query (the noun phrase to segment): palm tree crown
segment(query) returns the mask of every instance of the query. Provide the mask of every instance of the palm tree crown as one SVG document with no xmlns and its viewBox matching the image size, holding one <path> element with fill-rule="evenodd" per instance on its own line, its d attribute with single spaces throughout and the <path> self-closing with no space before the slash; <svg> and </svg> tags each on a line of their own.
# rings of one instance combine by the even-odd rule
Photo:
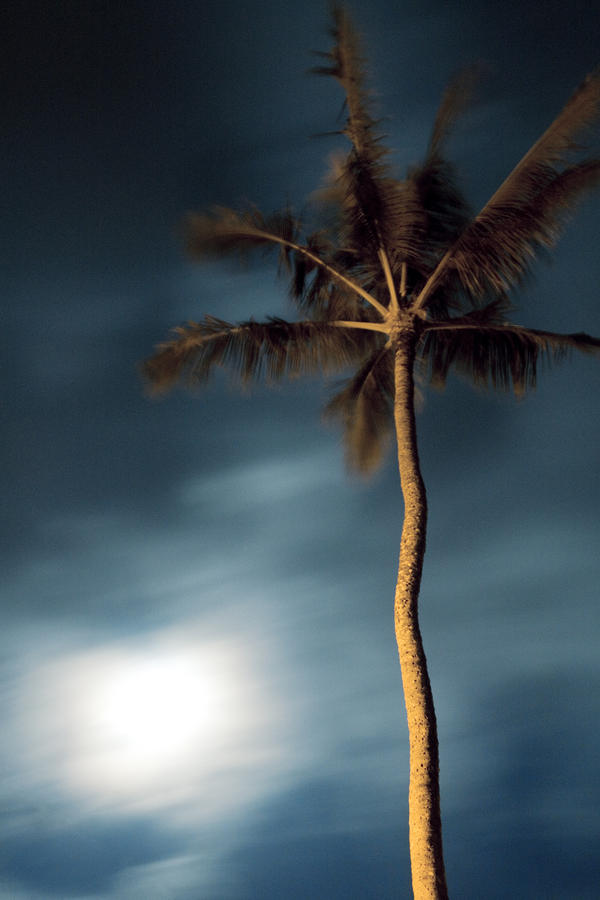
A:
<svg viewBox="0 0 600 900">
<path fill-rule="evenodd" d="M 253 208 L 239 212 L 224 208 L 187 217 L 188 250 L 197 258 L 269 248 L 277 250 L 290 279 L 290 296 L 303 318 L 293 323 L 277 318 L 233 324 L 209 316 L 179 328 L 145 364 L 145 374 L 155 391 L 165 391 L 179 381 L 202 382 L 216 365 L 228 365 L 245 380 L 263 376 L 270 379 L 316 372 L 331 374 L 354 365 L 355 373 L 327 405 L 326 414 L 342 422 L 349 466 L 367 474 L 379 464 L 393 420 L 393 327 L 401 321 L 418 333 L 417 356 L 433 384 L 442 385 L 452 365 L 481 384 L 521 392 L 535 385 L 539 359 L 558 360 L 573 348 L 597 352 L 600 341 L 585 334 L 559 334 L 520 327 L 509 322 L 509 294 L 533 264 L 537 250 L 553 246 L 568 213 L 585 190 L 600 180 L 600 159 L 573 160 L 576 136 L 596 117 L 600 101 L 600 72 L 590 75 L 477 216 L 472 217 L 444 153 L 447 136 L 470 99 L 474 70 L 465 70 L 448 86 L 437 114 L 424 162 L 399 181 L 390 171 L 386 151 L 369 108 L 363 64 L 355 33 L 343 8 L 334 9 L 333 48 L 314 71 L 337 79 L 345 94 L 347 116 L 343 133 L 351 144 L 347 153 L 333 157 L 325 188 L 319 192 L 324 227 L 308 234 L 290 210 L 266 216 Z"/>
</svg>

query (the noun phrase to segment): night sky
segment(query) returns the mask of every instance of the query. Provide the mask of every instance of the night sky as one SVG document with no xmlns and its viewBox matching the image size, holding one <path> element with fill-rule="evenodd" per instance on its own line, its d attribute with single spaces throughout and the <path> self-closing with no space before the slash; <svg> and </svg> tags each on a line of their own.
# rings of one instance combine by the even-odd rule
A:
<svg viewBox="0 0 600 900">
<path fill-rule="evenodd" d="M 371 483 L 346 475 L 339 433 L 320 422 L 320 411 L 333 386 L 313 378 L 239 393 L 224 373 L 200 392 L 152 399 L 144 391 L 138 366 L 172 326 L 208 313 L 230 320 L 292 314 L 272 259 L 196 265 L 182 251 L 180 221 L 187 210 L 252 202 L 267 212 L 289 203 L 298 210 L 321 184 L 329 155 L 345 140 L 321 134 L 343 126 L 342 95 L 335 82 L 308 74 L 313 51 L 331 47 L 327 3 L 110 0 L 8 3 L 4 29 L 4 213 L 2 617 L 0 669 L 0 896 L 5 900 L 381 900 L 410 896 L 407 815 L 408 743 L 393 626 L 393 594 L 403 509 L 393 454 Z M 443 394 L 426 391 L 417 426 L 430 506 L 430 529 L 421 599 L 423 630 L 438 714 L 446 865 L 453 898 L 596 898 L 600 881 L 599 438 L 600 360 L 580 355 L 541 375 L 537 391 L 523 399 L 478 392 L 454 377 Z M 598 17 L 591 2 L 451 2 L 374 0 L 354 10 L 370 62 L 375 104 L 400 174 L 422 156 L 442 89 L 458 67 L 478 61 L 484 73 L 476 100 L 449 145 L 473 208 L 481 206 L 598 61 Z M 583 202 L 553 255 L 515 297 L 517 322 L 534 327 L 600 335 L 599 192 Z M 598 131 L 588 139 L 589 154 L 599 153 Z"/>
</svg>

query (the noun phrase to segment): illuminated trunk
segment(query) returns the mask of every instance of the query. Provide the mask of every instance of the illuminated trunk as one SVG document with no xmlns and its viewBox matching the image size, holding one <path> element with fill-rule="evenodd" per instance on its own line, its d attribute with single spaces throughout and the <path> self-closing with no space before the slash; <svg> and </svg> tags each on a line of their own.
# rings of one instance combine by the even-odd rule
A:
<svg viewBox="0 0 600 900">
<path fill-rule="evenodd" d="M 413 376 L 416 336 L 413 332 L 395 334 L 395 420 L 398 450 L 398 463 L 405 509 L 400 551 L 398 578 L 395 599 L 395 628 L 401 668 L 410 740 L 409 821 L 410 851 L 414 900 L 443 900 L 447 895 L 443 856 L 440 805 L 437 727 L 432 693 L 418 621 L 418 599 L 426 540 L 427 507 L 425 486 L 421 475 L 417 448 L 414 406 L 414 385 Z"/>
</svg>

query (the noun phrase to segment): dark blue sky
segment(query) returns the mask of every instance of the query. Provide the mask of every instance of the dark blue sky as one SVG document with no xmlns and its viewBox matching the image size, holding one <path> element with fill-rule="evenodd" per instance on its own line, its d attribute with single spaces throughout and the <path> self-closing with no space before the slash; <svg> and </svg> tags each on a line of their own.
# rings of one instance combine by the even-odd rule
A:
<svg viewBox="0 0 600 900">
<path fill-rule="evenodd" d="M 207 312 L 228 319 L 290 313 L 270 263 L 191 265 L 180 248 L 179 222 L 188 209 L 253 202 L 268 211 L 290 202 L 297 207 L 319 186 L 336 139 L 310 137 L 340 127 L 341 96 L 334 82 L 310 76 L 311 50 L 329 48 L 327 4 L 274 2 L 25 2 L 8 11 L 5 67 L 5 270 L 1 670 L 1 900 L 280 900 L 380 900 L 408 896 L 407 738 L 391 611 L 403 504 L 392 459 L 370 484 L 346 476 L 338 433 L 319 424 L 328 386 L 311 379 L 240 395 L 219 376 L 203 393 L 150 400 L 143 392 L 136 367 L 173 325 Z M 443 394 L 427 392 L 417 426 L 430 502 L 430 533 L 422 593 L 422 621 L 439 720 L 446 855 L 452 897 L 593 899 L 599 882 L 600 754 L 598 360 L 580 356 L 541 376 L 537 392 L 522 400 L 480 393 L 453 379 Z M 399 171 L 420 159 L 444 84 L 458 67 L 476 61 L 487 71 L 478 100 L 452 140 L 452 154 L 474 208 L 482 204 L 597 62 L 598 20 L 591 3 L 373 2 L 355 12 L 371 64 L 373 86 Z M 598 193 L 582 204 L 553 256 L 515 298 L 518 320 L 534 327 L 599 334 Z"/>
</svg>

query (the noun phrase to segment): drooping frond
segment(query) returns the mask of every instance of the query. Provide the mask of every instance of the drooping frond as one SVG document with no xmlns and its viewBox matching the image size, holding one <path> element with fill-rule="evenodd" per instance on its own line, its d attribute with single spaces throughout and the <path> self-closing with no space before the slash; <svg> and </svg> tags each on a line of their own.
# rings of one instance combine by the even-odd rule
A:
<svg viewBox="0 0 600 900">
<path fill-rule="evenodd" d="M 279 247 L 282 260 L 288 267 L 292 268 L 292 259 L 300 257 L 312 266 L 320 268 L 326 272 L 328 277 L 356 294 L 385 316 L 385 307 L 362 287 L 360 283 L 351 279 L 343 272 L 333 267 L 327 260 L 320 257 L 317 252 L 298 242 L 300 225 L 290 213 L 280 213 L 267 217 L 254 208 L 240 213 L 228 208 L 218 207 L 210 214 L 189 214 L 187 221 L 187 243 L 189 252 L 197 258 L 235 254 L 246 254 L 250 249 Z"/>
<path fill-rule="evenodd" d="M 348 252 L 339 251 L 325 232 L 317 232 L 307 237 L 305 244 L 311 256 L 300 253 L 295 254 L 293 260 L 293 269 L 290 286 L 292 299 L 301 312 L 316 320 L 352 319 L 369 321 L 382 319 L 372 305 L 365 302 L 362 296 L 339 279 L 332 276 L 330 269 L 316 263 L 313 258 L 318 258 L 336 271 L 343 272 L 355 282 L 365 281 L 364 272 L 355 266 L 353 255 Z"/>
<path fill-rule="evenodd" d="M 560 232 L 565 215 L 573 206 L 583 191 L 599 180 L 600 164 L 599 160 L 589 160 L 577 165 L 568 165 L 570 155 L 577 149 L 575 138 L 597 117 L 600 110 L 600 70 L 588 77 L 571 98 L 561 113 L 523 158 L 438 264 L 416 301 L 417 308 L 427 305 L 430 297 L 452 269 L 457 270 L 463 283 L 475 301 L 490 290 L 503 292 L 512 288 L 527 269 L 539 248 L 552 246 Z"/>
<path fill-rule="evenodd" d="M 378 346 L 338 393 L 330 401 L 324 411 L 325 418 L 339 423 L 343 426 L 346 458 L 349 469 L 366 475 L 371 474 L 380 464 L 387 448 L 393 424 L 393 399 L 394 391 L 393 368 L 393 353 L 388 346 Z"/>
<path fill-rule="evenodd" d="M 178 382 L 190 385 L 205 381 L 215 367 L 226 367 L 244 383 L 262 378 L 273 380 L 286 376 L 294 377 L 305 374 L 320 373 L 330 374 L 338 372 L 348 365 L 359 361 L 377 336 L 375 332 L 341 328 L 330 323 L 309 321 L 291 323 L 279 318 L 271 318 L 265 322 L 248 321 L 236 325 L 207 315 L 202 322 L 191 322 L 175 329 L 173 338 L 157 346 L 156 353 L 144 364 L 144 374 L 152 390 L 158 393 L 171 389 Z"/>
<path fill-rule="evenodd" d="M 254 207 L 240 212 L 226 207 L 215 207 L 211 214 L 188 214 L 185 224 L 185 235 L 188 252 L 195 258 L 214 257 L 237 254 L 242 255 L 259 248 L 270 250 L 278 249 L 285 255 L 299 240 L 301 224 L 288 210 L 266 216 Z"/>
<path fill-rule="evenodd" d="M 487 321 L 484 310 L 476 310 L 469 315 L 443 323 L 431 324 L 426 330 L 419 353 L 427 364 L 432 384 L 437 387 L 444 386 L 449 371 L 453 366 L 479 386 L 508 390 L 512 388 L 516 394 L 522 394 L 528 389 L 535 387 L 539 362 L 551 363 L 560 361 L 574 349 L 596 353 L 600 353 L 600 340 L 584 333 L 562 334 L 526 328 L 508 323 L 494 324 L 494 309 Z"/>
</svg>

